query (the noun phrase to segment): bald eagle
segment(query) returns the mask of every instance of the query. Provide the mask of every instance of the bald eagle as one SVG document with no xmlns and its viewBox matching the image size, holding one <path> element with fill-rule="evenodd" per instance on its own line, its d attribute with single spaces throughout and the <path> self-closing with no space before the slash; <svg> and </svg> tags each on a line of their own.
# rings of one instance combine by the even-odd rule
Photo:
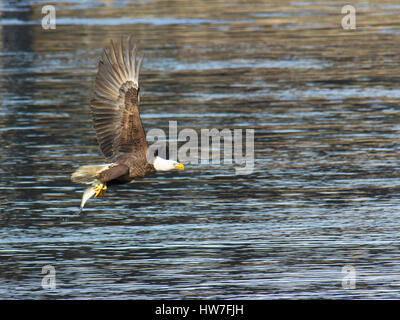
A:
<svg viewBox="0 0 400 320">
<path fill-rule="evenodd" d="M 159 171 L 166 171 L 174 169 L 183 170 L 184 166 L 176 161 L 164 159 L 157 155 L 148 157 L 148 146 L 139 111 L 140 96 L 139 75 L 143 57 L 136 63 L 136 47 L 133 37 L 129 37 L 123 37 L 114 43 L 111 39 L 109 45 L 103 50 L 98 66 L 98 71 L 94 83 L 94 94 L 91 104 L 92 119 L 98 143 L 107 163 L 98 165 L 88 165 L 80 167 L 73 173 L 71 178 L 73 182 L 92 185 L 84 191 L 80 207 L 81 214 L 85 204 L 91 197 L 100 198 L 107 189 L 107 185 L 128 183 Z"/>
</svg>

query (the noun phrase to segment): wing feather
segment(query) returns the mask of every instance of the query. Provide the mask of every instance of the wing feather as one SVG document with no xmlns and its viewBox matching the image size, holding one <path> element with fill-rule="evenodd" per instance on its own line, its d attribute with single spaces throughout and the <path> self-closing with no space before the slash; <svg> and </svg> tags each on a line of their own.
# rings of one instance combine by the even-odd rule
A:
<svg viewBox="0 0 400 320">
<path fill-rule="evenodd" d="M 132 36 L 128 38 L 122 38 L 115 42 L 111 40 L 109 44 L 102 52 L 94 85 L 94 97 L 91 102 L 91 108 L 93 119 L 93 123 L 99 145 L 102 152 L 107 159 L 114 162 L 121 154 L 142 152 L 141 153 L 145 154 L 147 149 L 147 144 L 143 128 L 140 117 L 139 106 L 139 74 L 142 59 L 136 64 L 136 46 Z"/>
</svg>

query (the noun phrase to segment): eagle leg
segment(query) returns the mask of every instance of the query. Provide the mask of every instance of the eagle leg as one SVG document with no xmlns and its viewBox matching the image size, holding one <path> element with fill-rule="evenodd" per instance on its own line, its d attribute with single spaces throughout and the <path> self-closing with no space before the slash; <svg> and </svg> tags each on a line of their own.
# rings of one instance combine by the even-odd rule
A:
<svg viewBox="0 0 400 320">
<path fill-rule="evenodd" d="M 105 184 L 101 183 L 99 184 L 95 184 L 94 186 L 94 190 L 95 192 L 94 197 L 98 198 L 102 197 L 104 193 L 107 189 L 107 186 Z"/>
</svg>

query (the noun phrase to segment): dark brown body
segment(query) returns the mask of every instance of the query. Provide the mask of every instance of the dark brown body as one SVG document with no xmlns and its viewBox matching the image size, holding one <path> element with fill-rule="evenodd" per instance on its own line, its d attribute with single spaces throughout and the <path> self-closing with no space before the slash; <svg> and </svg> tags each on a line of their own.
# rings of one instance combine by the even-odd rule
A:
<svg viewBox="0 0 400 320">
<path fill-rule="evenodd" d="M 147 162 L 146 158 L 134 156 L 130 154 L 125 155 L 127 156 L 122 156 L 118 161 L 109 168 L 99 173 L 98 178 L 99 181 L 104 184 L 121 184 L 130 182 L 135 179 L 139 179 L 152 174 L 156 172 L 155 167 Z"/>
</svg>

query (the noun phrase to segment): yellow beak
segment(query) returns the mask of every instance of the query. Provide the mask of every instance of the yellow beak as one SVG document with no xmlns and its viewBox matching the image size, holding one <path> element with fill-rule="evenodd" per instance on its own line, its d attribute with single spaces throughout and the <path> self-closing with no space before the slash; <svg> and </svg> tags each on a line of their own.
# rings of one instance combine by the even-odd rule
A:
<svg viewBox="0 0 400 320">
<path fill-rule="evenodd" d="M 184 170 L 184 165 L 180 163 L 177 163 L 174 167 L 176 168 L 174 169 L 183 170 Z"/>
</svg>

